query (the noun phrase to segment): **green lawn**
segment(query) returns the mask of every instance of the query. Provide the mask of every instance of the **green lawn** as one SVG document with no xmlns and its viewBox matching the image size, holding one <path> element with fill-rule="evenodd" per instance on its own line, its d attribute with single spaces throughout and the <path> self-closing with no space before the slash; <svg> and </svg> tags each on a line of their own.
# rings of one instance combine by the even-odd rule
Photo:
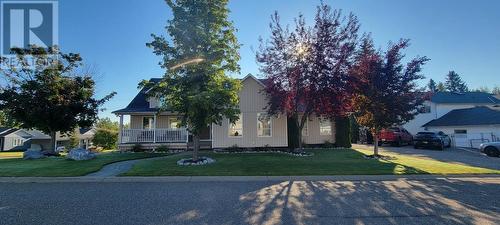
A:
<svg viewBox="0 0 500 225">
<path fill-rule="evenodd" d="M 382 160 L 365 159 L 362 152 L 350 149 L 342 150 L 311 150 L 315 155 L 311 157 L 296 157 L 288 155 L 272 153 L 238 154 L 219 154 L 211 152 L 202 152 L 202 155 L 214 158 L 217 162 L 213 164 L 201 166 L 177 166 L 175 161 L 189 156 L 189 154 L 176 155 L 165 159 L 138 163 L 128 172 L 122 175 L 127 176 L 183 176 L 187 175 L 200 176 L 230 176 L 263 175 L 359 175 L 366 174 L 370 175 L 379 174 L 469 174 L 500 173 L 500 171 L 454 164 L 436 161 L 403 156 L 397 156 L 397 159 L 388 161 Z"/>
<path fill-rule="evenodd" d="M 159 156 L 163 156 L 166 154 L 152 153 L 104 153 L 97 156 L 95 159 L 87 161 L 76 161 L 68 160 L 62 157 L 58 158 L 48 158 L 36 160 L 24 160 L 20 158 L 0 159 L 0 176 L 69 176 L 81 176 L 100 170 L 104 165 L 115 162 L 133 159 L 146 158 Z M 7 154 L 1 153 L 2 157 L 7 157 Z M 22 157 L 22 153 L 20 153 L 20 157 Z"/>
</svg>

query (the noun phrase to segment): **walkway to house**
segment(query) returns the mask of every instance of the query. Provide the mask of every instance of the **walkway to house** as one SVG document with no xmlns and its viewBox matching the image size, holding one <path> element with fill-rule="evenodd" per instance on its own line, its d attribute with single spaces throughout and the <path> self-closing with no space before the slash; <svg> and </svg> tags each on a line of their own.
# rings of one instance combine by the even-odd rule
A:
<svg viewBox="0 0 500 225">
<path fill-rule="evenodd" d="M 159 157 L 140 159 L 123 161 L 109 164 L 105 166 L 100 170 L 96 172 L 86 175 L 86 177 L 102 177 L 100 178 L 109 177 L 114 177 L 118 175 L 126 172 L 132 168 L 135 164 L 143 161 L 147 161 L 154 160 L 163 159 L 170 156 L 171 155 L 167 156 Z"/>
</svg>

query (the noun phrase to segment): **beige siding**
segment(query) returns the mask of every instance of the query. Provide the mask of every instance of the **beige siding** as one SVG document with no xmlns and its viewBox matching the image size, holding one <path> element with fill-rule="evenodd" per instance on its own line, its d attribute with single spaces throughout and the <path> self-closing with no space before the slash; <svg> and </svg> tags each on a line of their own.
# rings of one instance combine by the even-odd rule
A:
<svg viewBox="0 0 500 225">
<path fill-rule="evenodd" d="M 169 128 L 169 118 L 175 118 L 178 116 L 170 115 L 161 115 L 157 116 L 157 121 L 156 126 L 158 129 L 171 128 L 170 126 Z M 131 115 L 130 124 L 131 129 L 142 129 L 142 125 L 143 117 L 151 117 L 151 115 Z"/>
<path fill-rule="evenodd" d="M 320 133 L 319 118 L 315 116 L 311 116 L 308 120 L 307 122 L 307 126 L 308 130 L 307 135 L 303 135 L 303 140 L 304 144 L 322 144 L 326 141 L 333 143 L 335 142 L 335 125 L 333 121 L 332 122 L 332 135 L 324 136 L 326 135 L 320 135 Z"/>
<path fill-rule="evenodd" d="M 285 116 L 276 117 L 272 117 L 271 137 L 257 137 L 257 113 L 261 113 L 267 111 L 264 109 L 267 104 L 265 94 L 261 92 L 262 86 L 254 79 L 250 77 L 244 80 L 242 89 L 239 94 L 240 100 L 239 106 L 242 113 L 243 125 L 243 135 L 240 137 L 230 137 L 228 129 L 229 125 L 227 119 L 224 119 L 221 125 L 213 125 L 213 148 L 224 148 L 236 145 L 240 147 L 262 147 L 267 145 L 274 147 L 287 147 L 287 121 Z"/>
</svg>

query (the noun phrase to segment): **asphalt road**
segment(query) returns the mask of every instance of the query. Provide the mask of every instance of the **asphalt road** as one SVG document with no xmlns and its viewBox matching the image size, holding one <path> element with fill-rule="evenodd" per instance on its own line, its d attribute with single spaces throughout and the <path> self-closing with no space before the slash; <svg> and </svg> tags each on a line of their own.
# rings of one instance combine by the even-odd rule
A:
<svg viewBox="0 0 500 225">
<path fill-rule="evenodd" d="M 145 224 L 320 224 L 480 224 L 500 224 L 500 176 L 491 178 L 450 178 L 417 180 L 400 178 L 383 181 L 257 181 L 235 182 L 77 182 L 51 183 L 0 183 L 0 224 L 5 225 L 27 224 L 31 225 L 42 224 L 46 225 L 59 224 L 63 225 L 80 224 L 132 225 Z"/>
</svg>

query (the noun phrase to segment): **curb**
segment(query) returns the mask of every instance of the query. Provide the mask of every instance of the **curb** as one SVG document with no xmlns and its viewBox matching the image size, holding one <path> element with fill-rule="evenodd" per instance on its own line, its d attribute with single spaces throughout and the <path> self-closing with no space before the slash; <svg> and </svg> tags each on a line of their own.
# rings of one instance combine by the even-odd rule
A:
<svg viewBox="0 0 500 225">
<path fill-rule="evenodd" d="M 346 175 L 324 176 L 174 176 L 152 177 L 108 177 L 104 178 L 94 177 L 0 177 L 0 183 L 96 183 L 119 182 L 127 183 L 134 182 L 206 182 L 273 182 L 296 181 L 389 181 L 412 180 L 432 180 L 461 179 L 466 180 L 489 179 L 500 179 L 500 175 L 487 174 L 485 175 L 473 175 L 467 174 L 469 175 Z"/>
</svg>

